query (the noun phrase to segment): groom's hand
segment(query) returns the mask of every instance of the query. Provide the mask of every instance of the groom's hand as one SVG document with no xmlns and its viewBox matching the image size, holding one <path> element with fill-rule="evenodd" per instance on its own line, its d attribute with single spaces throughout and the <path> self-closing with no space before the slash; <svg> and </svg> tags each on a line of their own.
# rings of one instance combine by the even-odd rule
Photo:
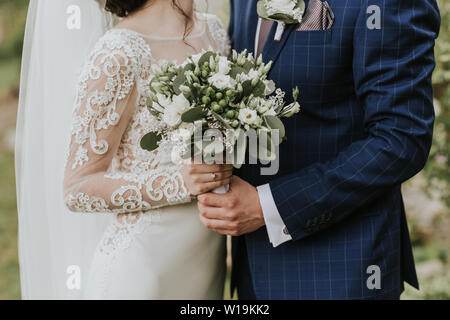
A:
<svg viewBox="0 0 450 320">
<path fill-rule="evenodd" d="M 226 235 L 237 236 L 253 232 L 265 225 L 264 218 L 257 189 L 245 181 L 233 175 L 230 186 L 230 191 L 225 194 L 217 194 L 209 193 L 198 196 L 198 205 L 200 213 L 200 218 L 202 222 L 206 227 L 219 233 Z"/>
</svg>

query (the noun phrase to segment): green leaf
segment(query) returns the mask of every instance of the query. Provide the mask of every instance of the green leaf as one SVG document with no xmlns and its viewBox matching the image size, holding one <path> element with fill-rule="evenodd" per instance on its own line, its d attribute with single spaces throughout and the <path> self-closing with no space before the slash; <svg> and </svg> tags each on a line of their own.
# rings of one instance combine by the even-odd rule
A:
<svg viewBox="0 0 450 320">
<path fill-rule="evenodd" d="M 140 142 L 141 148 L 148 151 L 153 151 L 157 149 L 158 147 L 158 142 L 161 141 L 162 137 L 161 135 L 154 132 L 150 132 L 143 137 Z"/>
<path fill-rule="evenodd" d="M 240 168 L 244 162 L 247 148 L 247 136 L 246 136 L 244 131 L 240 129 L 236 131 L 238 135 L 238 138 L 235 144 L 234 153 L 234 167 L 236 168 Z"/>
<path fill-rule="evenodd" d="M 250 96 L 250 93 L 251 95 L 253 91 L 253 87 L 251 83 L 253 81 L 249 80 L 247 80 L 242 83 L 243 91 L 243 96 L 246 97 Z"/>
<path fill-rule="evenodd" d="M 183 70 L 184 70 L 184 72 L 190 71 L 194 71 L 195 69 L 195 64 L 191 63 L 190 63 L 186 65 Z"/>
<path fill-rule="evenodd" d="M 255 66 L 252 62 L 248 61 L 246 61 L 243 66 L 243 68 L 247 74 L 252 68 L 256 67 Z"/>
<path fill-rule="evenodd" d="M 196 107 L 187 111 L 182 114 L 181 119 L 183 122 L 192 123 L 193 123 L 196 121 L 201 120 L 206 116 L 206 112 L 204 111 L 202 107 Z"/>
<path fill-rule="evenodd" d="M 237 75 L 242 73 L 246 73 L 246 70 L 242 67 L 236 65 L 232 67 L 229 73 L 230 76 L 234 79 L 235 79 Z"/>
<path fill-rule="evenodd" d="M 211 51 L 209 51 L 202 55 L 202 56 L 199 60 L 199 66 L 201 66 L 206 62 L 208 62 L 209 64 L 210 58 L 210 57 L 214 57 L 215 58 L 217 54 Z"/>
<path fill-rule="evenodd" d="M 178 95 L 182 93 L 180 89 L 180 86 L 184 85 L 186 83 L 187 79 L 185 75 L 183 74 L 181 74 L 177 76 L 173 83 L 173 89 L 176 95 Z"/>
<path fill-rule="evenodd" d="M 281 143 L 286 134 L 285 131 L 285 127 L 283 123 L 277 116 L 267 115 L 263 117 L 264 120 L 269 129 L 275 130 L 279 130 L 279 139 L 280 139 L 279 143 Z"/>
<path fill-rule="evenodd" d="M 261 132 L 265 132 L 258 138 L 262 139 L 266 139 L 266 150 L 263 150 L 259 149 L 258 155 L 258 159 L 262 160 L 263 161 L 272 161 L 276 159 L 275 146 L 274 142 L 272 141 L 270 132 L 264 131 Z M 260 144 L 257 145 L 260 146 Z"/>
<path fill-rule="evenodd" d="M 259 81 L 255 87 L 253 89 L 252 93 L 257 97 L 265 97 L 265 90 L 266 88 L 265 84 L 261 81 Z"/>
</svg>

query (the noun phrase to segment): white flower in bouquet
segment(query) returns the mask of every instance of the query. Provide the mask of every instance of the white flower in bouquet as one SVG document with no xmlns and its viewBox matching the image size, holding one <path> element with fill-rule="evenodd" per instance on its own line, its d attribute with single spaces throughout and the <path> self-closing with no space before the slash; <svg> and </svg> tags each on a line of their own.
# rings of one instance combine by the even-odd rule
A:
<svg viewBox="0 0 450 320">
<path fill-rule="evenodd" d="M 237 77 L 238 81 L 243 82 L 247 80 L 254 81 L 252 80 L 259 79 L 261 76 L 257 70 L 253 69 L 252 69 L 247 73 L 241 73 L 237 75 Z"/>
<path fill-rule="evenodd" d="M 231 76 L 219 73 L 215 73 L 217 74 L 212 75 L 208 80 L 209 83 L 218 89 L 220 89 L 235 88 L 236 84 L 236 82 Z"/>
<path fill-rule="evenodd" d="M 261 121 L 261 119 L 258 115 L 256 110 L 253 110 L 249 108 L 244 108 L 240 110 L 239 115 L 239 121 L 240 119 L 241 123 L 251 125 L 259 125 Z"/>
<path fill-rule="evenodd" d="M 278 130 L 281 134 L 279 138 L 280 142 L 285 138 L 285 130 L 281 118 L 291 116 L 299 111 L 300 106 L 297 102 L 286 105 L 284 98 L 285 94 L 281 89 L 277 89 L 274 82 L 266 78 L 273 63 L 265 64 L 261 56 L 257 59 L 245 50 L 239 54 L 234 50 L 230 60 L 211 49 L 189 57 L 181 67 L 169 62 L 155 68 L 155 75 L 150 82 L 150 90 L 147 101 L 150 112 L 162 123 L 163 127 L 148 133 L 141 140 L 141 147 L 150 152 L 160 147 L 164 141 L 170 141 L 176 147 L 172 158 L 187 159 L 198 155 L 208 158 L 218 156 L 225 150 L 233 154 L 233 164 L 237 169 L 244 163 L 247 150 L 240 138 L 247 131 L 256 129 L 263 136 L 256 138 L 266 140 L 271 130 Z M 210 129 L 219 130 L 221 134 L 226 136 L 231 131 L 237 135 L 229 141 L 218 138 L 211 141 L 202 139 L 197 141 L 194 132 L 194 124 L 202 124 L 199 128 L 203 135 Z M 296 87 L 291 98 L 296 101 L 300 92 Z M 272 160 L 275 155 L 270 145 L 266 146 Z M 259 154 L 255 156 L 267 161 L 267 156 Z M 281 2 L 280 5 L 288 6 L 288 2 Z"/>
<path fill-rule="evenodd" d="M 300 104 L 297 102 L 294 103 L 290 105 L 285 109 L 281 115 L 281 116 L 286 117 L 290 117 L 295 114 L 299 112 L 300 110 Z"/>
<path fill-rule="evenodd" d="M 198 64 L 201 57 L 203 56 L 204 52 L 202 52 L 191 56 L 192 61 L 196 64 Z"/>
<path fill-rule="evenodd" d="M 230 62 L 226 57 L 222 56 L 219 58 L 218 65 L 218 73 L 223 75 L 227 75 L 230 71 L 231 69 Z"/>
<path fill-rule="evenodd" d="M 164 112 L 162 117 L 164 122 L 170 127 L 174 127 L 178 126 L 181 122 L 181 118 L 182 114 L 190 108 L 190 104 L 188 100 L 183 96 L 185 95 L 181 94 L 173 97 L 173 101 L 169 104 L 165 106 Z"/>
<path fill-rule="evenodd" d="M 165 108 L 171 105 L 172 104 L 172 100 L 168 97 L 160 93 L 157 93 L 156 95 L 158 102 L 158 103 L 161 107 Z"/>
</svg>

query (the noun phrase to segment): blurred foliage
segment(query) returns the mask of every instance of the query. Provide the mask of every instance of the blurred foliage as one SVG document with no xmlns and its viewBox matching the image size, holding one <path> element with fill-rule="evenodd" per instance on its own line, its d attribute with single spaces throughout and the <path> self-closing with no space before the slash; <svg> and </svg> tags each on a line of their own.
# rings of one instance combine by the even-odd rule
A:
<svg viewBox="0 0 450 320">
<path fill-rule="evenodd" d="M 13 90 L 17 92 L 19 81 L 20 60 L 23 44 L 23 36 L 25 28 L 28 0 L 0 0 L 0 93 Z"/>
<path fill-rule="evenodd" d="M 0 192 L 1 196 L 0 207 L 0 292 L 0 299 L 16 299 L 20 298 L 18 261 L 17 254 L 17 226 L 16 204 L 15 183 L 13 162 L 14 157 L 12 152 L 0 152 Z"/>
<path fill-rule="evenodd" d="M 424 171 L 427 175 L 429 180 L 429 186 L 428 190 L 438 190 L 446 203 L 450 208 L 450 113 L 450 17 L 450 1 L 446 0 L 438 0 L 441 12 L 442 23 L 439 37 L 437 42 L 435 51 L 437 67 L 433 75 L 436 102 L 436 121 L 433 145 L 430 154 L 430 158 Z"/>
<path fill-rule="evenodd" d="M 425 281 L 421 281 L 420 284 L 421 287 L 419 291 L 416 290 L 410 286 L 406 286 L 405 292 L 402 296 L 402 300 L 450 300 L 450 271 L 448 271 L 443 274 L 436 276 L 430 278 Z"/>
</svg>

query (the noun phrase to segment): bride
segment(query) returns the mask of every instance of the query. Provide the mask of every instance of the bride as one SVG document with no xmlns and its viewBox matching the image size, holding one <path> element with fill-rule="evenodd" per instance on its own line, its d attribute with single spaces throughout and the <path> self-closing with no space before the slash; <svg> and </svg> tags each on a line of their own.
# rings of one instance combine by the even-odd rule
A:
<svg viewBox="0 0 450 320">
<path fill-rule="evenodd" d="M 205 228 L 199 220 L 197 207 L 194 201 L 195 196 L 229 183 L 233 167 L 225 165 L 177 165 L 171 161 L 171 141 L 162 141 L 157 151 L 149 152 L 140 148 L 140 139 L 148 132 L 158 129 L 159 124 L 145 106 L 153 67 L 166 60 L 182 63 L 189 55 L 211 47 L 223 54 L 230 53 L 226 32 L 218 18 L 212 15 L 195 13 L 193 0 L 106 0 L 101 4 L 105 10 L 122 19 L 105 33 L 97 42 L 85 62 L 79 77 L 73 114 L 69 148 L 66 156 L 64 176 L 64 204 L 77 215 L 73 224 L 67 221 L 58 226 L 52 221 L 48 222 L 62 239 L 48 236 L 51 248 L 57 241 L 59 248 L 46 256 L 51 261 L 59 253 L 67 256 L 63 263 L 73 263 L 72 250 L 81 252 L 86 262 L 74 264 L 83 266 L 84 281 L 77 287 L 82 293 L 78 297 L 89 299 L 222 299 L 225 271 L 225 238 Z M 38 281 L 29 276 L 32 259 L 33 231 L 36 241 L 42 241 L 46 229 L 36 231 L 37 225 L 30 226 L 26 197 L 26 186 L 19 184 L 19 205 L 22 288 L 24 297 L 65 298 L 74 295 L 58 294 L 47 284 L 48 293 L 30 292 Z M 96 249 L 89 251 L 89 247 L 70 239 L 65 244 L 66 233 L 75 234 L 77 226 L 82 236 L 97 240 Z M 94 215 L 103 216 L 105 228 L 92 229 L 89 223 Z M 44 270 L 44 264 L 35 262 L 51 283 L 61 270 L 54 273 Z M 22 160 L 22 168 L 18 168 L 18 183 L 26 173 L 26 161 Z M 32 158 L 32 151 L 21 144 L 19 155 L 25 153 Z M 67 277 L 66 286 L 73 289 L 73 278 Z M 26 105 L 27 96 L 23 92 L 21 105 Z M 30 118 L 24 115 L 25 129 Z M 21 135 L 21 142 L 26 141 L 26 134 Z"/>
</svg>

